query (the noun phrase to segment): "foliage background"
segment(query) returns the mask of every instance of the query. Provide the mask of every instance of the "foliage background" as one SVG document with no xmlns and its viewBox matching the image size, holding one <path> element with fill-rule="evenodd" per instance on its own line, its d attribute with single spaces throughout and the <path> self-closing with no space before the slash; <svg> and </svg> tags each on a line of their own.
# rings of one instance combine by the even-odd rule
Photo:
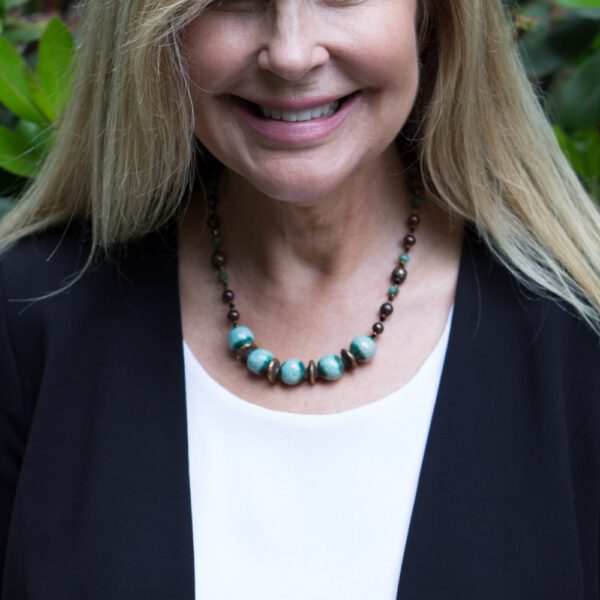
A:
<svg viewBox="0 0 600 600">
<path fill-rule="evenodd" d="M 10 208 L 29 179 L 35 176 L 46 151 L 52 143 L 55 122 L 68 96 L 70 69 L 74 50 L 79 14 L 77 3 L 60 0 L 0 0 L 0 215 Z M 600 0 L 509 0 L 508 4 L 515 21 L 515 35 L 518 39 L 527 71 L 539 94 L 540 101 L 552 122 L 561 147 L 591 195 L 600 201 Z"/>
</svg>

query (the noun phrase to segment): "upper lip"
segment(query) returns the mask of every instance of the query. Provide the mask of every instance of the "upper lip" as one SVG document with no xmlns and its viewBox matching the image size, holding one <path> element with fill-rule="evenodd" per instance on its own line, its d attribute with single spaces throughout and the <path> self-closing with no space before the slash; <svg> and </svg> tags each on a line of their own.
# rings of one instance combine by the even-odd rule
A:
<svg viewBox="0 0 600 600">
<path fill-rule="evenodd" d="M 350 94 L 339 94 L 328 96 L 308 96 L 303 98 L 289 99 L 266 98 L 244 97 L 237 96 L 241 99 L 264 107 L 273 110 L 294 112 L 319 107 L 340 100 Z"/>
</svg>

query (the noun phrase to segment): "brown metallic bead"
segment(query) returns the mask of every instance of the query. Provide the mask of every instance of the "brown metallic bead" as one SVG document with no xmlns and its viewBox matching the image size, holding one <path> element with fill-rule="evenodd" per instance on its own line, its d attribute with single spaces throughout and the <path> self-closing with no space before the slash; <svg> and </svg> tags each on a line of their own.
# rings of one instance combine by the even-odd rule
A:
<svg viewBox="0 0 600 600">
<path fill-rule="evenodd" d="M 416 241 L 416 238 L 412 235 L 408 234 L 410 235 L 406 235 L 403 241 L 404 247 L 408 249 L 415 245 Z"/>
<path fill-rule="evenodd" d="M 211 261 L 213 266 L 220 269 L 224 267 L 226 265 L 227 261 L 226 255 L 222 252 L 218 251 L 212 254 Z"/>
<path fill-rule="evenodd" d="M 388 302 L 389 303 L 384 303 L 380 308 L 380 312 L 382 316 L 389 316 L 393 313 L 394 309 L 392 304 Z"/>
<path fill-rule="evenodd" d="M 317 376 L 317 367 L 316 363 L 311 359 L 305 372 L 305 376 L 309 383 L 313 386 L 316 382 Z"/>
<path fill-rule="evenodd" d="M 383 333 L 384 329 L 384 327 L 382 323 L 381 322 L 377 322 L 373 325 L 372 329 L 375 334 L 379 335 Z"/>
<path fill-rule="evenodd" d="M 341 349 L 341 355 L 342 361 L 344 365 L 347 369 L 355 369 L 357 366 L 357 361 L 351 352 L 345 349 Z"/>
<path fill-rule="evenodd" d="M 240 320 L 240 314 L 238 310 L 232 309 L 227 314 L 227 316 L 228 320 L 234 323 Z"/>
<path fill-rule="evenodd" d="M 384 315 L 380 315 L 379 320 L 382 323 L 386 321 L 386 316 Z"/>
<path fill-rule="evenodd" d="M 207 223 L 210 228 L 215 229 L 219 227 L 220 223 L 220 222 L 219 218 L 215 216 L 212 216 L 208 218 Z"/>
<path fill-rule="evenodd" d="M 234 309 L 235 307 L 235 303 L 231 302 L 230 301 L 229 305 L 228 305 L 230 309 Z"/>
<path fill-rule="evenodd" d="M 225 302 L 232 302 L 235 298 L 235 294 L 231 289 L 227 289 L 223 292 L 222 297 Z"/>
<path fill-rule="evenodd" d="M 247 359 L 250 353 L 258 347 L 254 343 L 250 343 L 242 346 L 236 351 L 236 356 L 239 361 L 243 364 L 247 364 Z"/>
<path fill-rule="evenodd" d="M 274 358 L 269 364 L 267 368 L 267 377 L 270 383 L 274 384 L 277 380 L 281 368 L 281 364 L 278 359 Z"/>
<path fill-rule="evenodd" d="M 408 225 L 411 229 L 415 229 L 419 224 L 420 223 L 420 219 L 419 215 L 415 214 L 411 214 L 408 219 Z"/>
</svg>

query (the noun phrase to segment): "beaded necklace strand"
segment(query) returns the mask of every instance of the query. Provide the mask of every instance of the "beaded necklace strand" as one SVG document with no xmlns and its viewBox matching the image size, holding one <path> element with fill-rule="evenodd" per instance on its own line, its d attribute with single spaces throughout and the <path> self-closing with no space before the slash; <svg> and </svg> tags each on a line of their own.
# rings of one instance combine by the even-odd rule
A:
<svg viewBox="0 0 600 600">
<path fill-rule="evenodd" d="M 407 220 L 408 232 L 404 237 L 402 243 L 403 251 L 390 277 L 391 283 L 387 291 L 387 301 L 380 306 L 378 321 L 374 323 L 370 334 L 356 336 L 351 342 L 348 349 L 342 349 L 339 354 L 326 354 L 317 361 L 310 360 L 306 366 L 300 359 L 292 358 L 281 362 L 268 350 L 257 346 L 253 332 L 247 327 L 239 324 L 240 314 L 234 302 L 236 295 L 229 285 L 229 277 L 226 270 L 227 258 L 222 249 L 222 240 L 220 230 L 220 220 L 217 214 L 218 197 L 217 193 L 218 175 L 210 182 L 207 192 L 207 224 L 211 232 L 211 243 L 213 250 L 211 257 L 211 265 L 217 272 L 217 280 L 223 288 L 222 296 L 223 302 L 228 306 L 227 318 L 231 325 L 228 337 L 228 345 L 233 355 L 255 375 L 264 376 L 273 384 L 280 381 L 284 384 L 291 386 L 306 382 L 313 385 L 319 381 L 334 381 L 340 379 L 344 373 L 372 360 L 377 350 L 376 340 L 384 331 L 384 324 L 394 311 L 393 302 L 399 292 L 399 288 L 407 279 L 406 267 L 410 259 L 410 252 L 416 242 L 414 234 L 420 222 L 419 209 L 422 203 L 420 181 L 417 172 L 409 170 L 411 197 L 411 213 Z"/>
</svg>

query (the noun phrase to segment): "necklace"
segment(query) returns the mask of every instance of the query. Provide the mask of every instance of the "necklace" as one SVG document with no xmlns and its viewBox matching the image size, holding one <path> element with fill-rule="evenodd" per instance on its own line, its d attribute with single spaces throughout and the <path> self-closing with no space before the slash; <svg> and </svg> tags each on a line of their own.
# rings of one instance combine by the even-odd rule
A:
<svg viewBox="0 0 600 600">
<path fill-rule="evenodd" d="M 218 176 L 211 181 L 207 191 L 207 224 L 211 233 L 211 243 L 213 250 L 211 257 L 211 265 L 217 272 L 217 281 L 223 287 L 222 298 L 228 309 L 227 318 L 231 325 L 228 337 L 228 345 L 233 355 L 255 375 L 264 376 L 273 384 L 279 381 L 287 385 L 296 385 L 306 381 L 312 385 L 319 381 L 334 381 L 340 379 L 344 373 L 372 360 L 377 350 L 376 340 L 384 331 L 384 324 L 394 311 L 393 302 L 399 292 L 399 288 L 407 279 L 406 267 L 410 259 L 410 253 L 416 242 L 414 234 L 420 222 L 419 209 L 422 203 L 418 173 L 409 169 L 411 197 L 411 212 L 407 220 L 408 232 L 402 240 L 402 251 L 390 276 L 391 284 L 387 290 L 387 299 L 379 308 L 378 320 L 374 323 L 369 334 L 359 335 L 354 338 L 347 349 L 342 349 L 339 354 L 327 354 L 316 361 L 310 360 L 306 366 L 300 359 L 292 358 L 281 362 L 268 350 L 257 346 L 253 332 L 247 327 L 239 324 L 240 314 L 234 302 L 236 295 L 229 285 L 229 276 L 226 270 L 227 258 L 222 248 L 222 239 L 220 229 L 220 220 L 217 214 L 217 190 Z"/>
</svg>

